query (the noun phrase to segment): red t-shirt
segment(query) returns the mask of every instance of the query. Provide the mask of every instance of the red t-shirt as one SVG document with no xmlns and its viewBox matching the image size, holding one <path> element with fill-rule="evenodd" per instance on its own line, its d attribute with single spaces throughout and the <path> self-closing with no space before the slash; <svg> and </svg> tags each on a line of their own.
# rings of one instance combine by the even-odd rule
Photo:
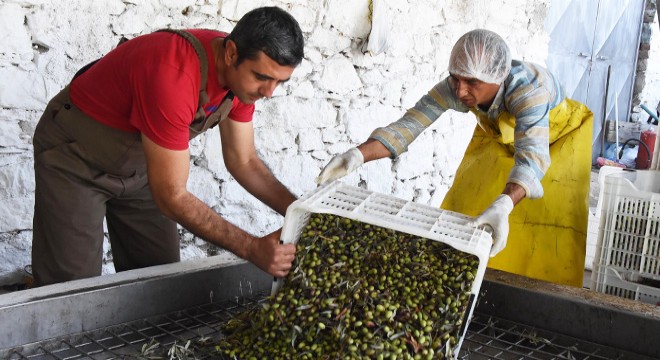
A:
<svg viewBox="0 0 660 360">
<path fill-rule="evenodd" d="M 159 145 L 172 150 L 184 150 L 188 148 L 189 138 L 189 127 L 197 110 L 201 78 L 199 58 L 191 44 L 181 36 L 168 32 L 156 32 L 135 38 L 119 46 L 102 58 L 87 71 L 72 82 L 70 90 L 71 101 L 87 115 L 108 126 L 125 131 L 140 132 Z M 206 50 L 209 64 L 207 90 L 210 100 L 204 107 L 208 115 L 216 109 L 229 90 L 218 83 L 211 44 L 211 40 L 217 37 L 226 37 L 226 33 L 209 30 L 187 30 L 201 41 Z M 252 120 L 255 105 L 241 103 L 235 96 L 229 117 L 235 121 L 248 122 Z"/>
</svg>

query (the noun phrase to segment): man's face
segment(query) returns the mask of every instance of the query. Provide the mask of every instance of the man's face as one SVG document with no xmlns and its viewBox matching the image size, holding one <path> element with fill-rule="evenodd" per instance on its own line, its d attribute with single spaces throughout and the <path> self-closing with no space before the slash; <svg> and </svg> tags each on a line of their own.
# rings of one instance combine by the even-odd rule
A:
<svg viewBox="0 0 660 360">
<path fill-rule="evenodd" d="M 450 84 L 452 89 L 460 101 L 465 105 L 470 108 L 479 106 L 488 107 L 491 105 L 499 89 L 500 85 L 497 84 L 487 83 L 477 79 L 464 77 L 457 75 L 450 75 Z"/>
<path fill-rule="evenodd" d="M 256 60 L 245 59 L 236 67 L 236 57 L 228 59 L 225 75 L 226 86 L 230 88 L 234 95 L 242 102 L 247 104 L 251 104 L 264 97 L 270 98 L 278 85 L 287 81 L 296 67 L 288 66 L 282 66 L 262 52 L 259 52 Z M 233 45 L 233 42 L 228 42 L 228 45 Z"/>
</svg>

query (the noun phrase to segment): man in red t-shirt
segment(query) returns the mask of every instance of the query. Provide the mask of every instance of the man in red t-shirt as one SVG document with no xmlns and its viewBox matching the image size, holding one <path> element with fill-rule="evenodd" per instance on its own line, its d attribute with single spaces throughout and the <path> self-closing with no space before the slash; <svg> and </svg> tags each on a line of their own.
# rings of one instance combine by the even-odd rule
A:
<svg viewBox="0 0 660 360">
<path fill-rule="evenodd" d="M 271 275 L 282 277 L 288 273 L 295 254 L 295 245 L 279 243 L 280 230 L 261 238 L 255 237 L 228 222 L 186 189 L 190 165 L 189 140 L 217 124 L 221 137 L 223 159 L 230 174 L 249 192 L 283 216 L 295 197 L 273 175 L 257 155 L 254 143 L 252 119 L 255 101 L 271 96 L 277 85 L 288 80 L 303 56 L 303 35 L 293 16 L 276 7 L 264 7 L 247 12 L 230 34 L 209 30 L 161 31 L 137 37 L 120 45 L 102 58 L 80 70 L 69 85 L 50 101 L 37 126 L 34 137 L 35 176 L 36 182 L 32 266 L 36 286 L 100 275 L 102 262 L 103 222 L 105 217 L 116 271 L 180 261 L 177 222 L 199 237 L 250 261 Z"/>
</svg>

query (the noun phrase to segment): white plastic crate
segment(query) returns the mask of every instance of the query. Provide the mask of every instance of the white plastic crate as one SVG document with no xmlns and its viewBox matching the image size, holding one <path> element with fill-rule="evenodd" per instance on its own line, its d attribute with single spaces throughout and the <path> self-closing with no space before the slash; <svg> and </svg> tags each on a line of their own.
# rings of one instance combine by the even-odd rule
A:
<svg viewBox="0 0 660 360">
<path fill-rule="evenodd" d="M 600 201 L 602 202 L 597 247 L 591 281 L 591 288 L 596 291 L 656 304 L 660 298 L 660 288 L 643 284 L 648 283 L 657 284 L 660 279 L 660 171 L 623 171 L 605 176 Z"/>
<path fill-rule="evenodd" d="M 492 245 L 492 238 L 489 232 L 467 225 L 473 218 L 459 213 L 448 211 L 347 185 L 338 181 L 320 187 L 296 201 L 287 209 L 281 237 L 284 243 L 297 243 L 312 213 L 331 214 L 441 242 L 461 251 L 478 257 L 479 263 L 470 293 L 471 301 L 468 307 L 454 352 L 457 356 L 473 312 L 488 262 L 490 249 Z M 283 278 L 273 282 L 272 293 L 276 292 L 283 283 Z"/>
<path fill-rule="evenodd" d="M 590 209 L 588 217 L 587 240 L 586 244 L 585 265 L 585 269 L 592 270 L 595 256 L 598 238 L 598 230 L 600 221 L 598 212 L 594 212 Z"/>
<path fill-rule="evenodd" d="M 602 166 L 598 172 L 598 188 L 599 194 L 596 208 L 592 210 L 591 207 L 589 210 L 586 247 L 585 264 L 585 269 L 593 270 L 596 253 L 596 249 L 598 244 L 598 237 L 602 204 L 604 184 L 605 177 L 610 174 L 622 172 L 623 168 L 611 166 Z"/>
<path fill-rule="evenodd" d="M 640 284 L 638 278 L 626 278 L 626 276 L 634 276 L 634 272 L 619 272 L 615 267 L 596 266 L 593 271 L 599 280 L 599 291 L 608 294 L 624 298 L 630 299 L 660 306 L 660 290 L 656 287 Z"/>
</svg>

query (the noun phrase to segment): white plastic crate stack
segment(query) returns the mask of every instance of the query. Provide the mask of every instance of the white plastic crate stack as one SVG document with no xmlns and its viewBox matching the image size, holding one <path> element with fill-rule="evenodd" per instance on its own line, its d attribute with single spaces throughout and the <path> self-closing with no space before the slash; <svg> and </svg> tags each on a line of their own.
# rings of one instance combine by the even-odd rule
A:
<svg viewBox="0 0 660 360">
<path fill-rule="evenodd" d="M 601 196 L 601 211 L 598 243 L 591 280 L 591 288 L 596 291 L 653 304 L 660 304 L 660 171 L 623 171 L 605 176 Z"/>
<path fill-rule="evenodd" d="M 477 272 L 470 292 L 472 301 L 468 308 L 454 352 L 457 356 L 473 312 L 488 262 L 492 239 L 489 232 L 467 225 L 473 218 L 464 215 L 374 192 L 335 181 L 319 188 L 296 201 L 287 210 L 281 237 L 284 243 L 297 243 L 303 229 L 307 224 L 312 213 L 320 213 L 331 214 L 390 229 L 445 243 L 462 252 L 477 256 L 479 260 Z M 276 292 L 282 284 L 283 280 L 278 278 L 273 284 L 272 293 Z"/>
</svg>

